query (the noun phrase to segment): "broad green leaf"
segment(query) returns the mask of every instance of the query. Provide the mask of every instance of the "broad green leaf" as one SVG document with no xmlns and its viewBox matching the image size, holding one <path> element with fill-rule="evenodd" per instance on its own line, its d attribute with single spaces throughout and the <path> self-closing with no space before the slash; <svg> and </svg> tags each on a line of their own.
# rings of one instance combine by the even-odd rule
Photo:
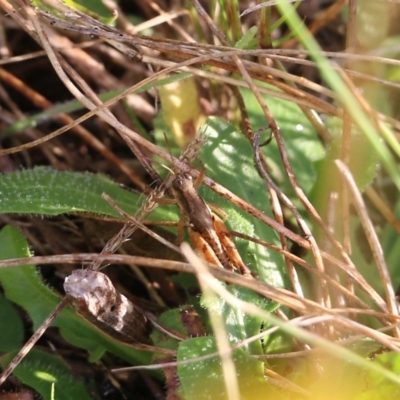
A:
<svg viewBox="0 0 400 400">
<path fill-rule="evenodd" d="M 400 396 L 400 386 L 388 380 L 381 375 L 371 371 L 368 371 L 368 376 L 366 379 L 369 384 L 369 390 L 366 390 L 354 399 L 359 400 L 373 400 L 377 399 L 382 400 L 389 400 L 397 398 Z M 377 355 L 374 361 L 380 364 L 390 370 L 398 374 L 400 373 L 400 353 L 392 352 Z"/>
<path fill-rule="evenodd" d="M 185 326 L 183 325 L 182 316 L 182 311 L 186 309 L 186 306 L 181 306 L 183 307 L 171 309 L 164 312 L 159 316 L 157 320 L 160 325 L 170 329 L 177 332 L 187 335 L 188 333 Z M 153 330 L 151 337 L 155 345 L 158 346 L 175 350 L 177 349 L 178 343 L 176 339 L 169 336 L 162 332 L 157 330 Z"/>
<path fill-rule="evenodd" d="M 12 351 L 18 349 L 22 347 L 24 336 L 24 327 L 22 322 L 21 317 L 12 303 L 5 298 L 1 292 L 0 294 L 0 319 L 1 323 L 0 336 L 0 352 L 5 352 Z"/>
<path fill-rule="evenodd" d="M 178 374 L 182 387 L 183 398 L 186 400 L 205 400 L 228 399 L 221 366 L 221 360 L 218 356 L 210 359 L 199 361 L 193 360 L 193 362 L 185 365 L 178 366 Z M 258 400 L 272 398 L 277 400 L 281 398 L 279 394 L 273 390 L 264 378 L 263 363 L 256 360 L 242 349 L 238 349 L 233 351 L 232 355 L 236 369 L 236 376 L 229 377 L 229 380 L 237 379 L 239 387 L 241 399 Z M 217 352 L 217 347 L 215 338 L 209 337 L 198 337 L 182 341 L 179 346 L 177 358 L 178 361 L 185 361 Z"/>
<path fill-rule="evenodd" d="M 61 300 L 60 296 L 47 287 L 43 282 L 35 267 L 30 265 L 5 268 L 0 268 L 0 280 L 6 297 L 26 310 L 32 320 L 35 329 L 40 325 Z M 139 351 L 121 343 L 103 334 L 68 307 L 61 312 L 52 325 L 60 328 L 62 335 L 73 345 L 98 353 L 100 347 L 134 364 L 149 363 L 151 354 Z M 15 227 L 7 226 L 0 231 L 0 260 L 30 256 L 28 244 L 22 234 Z"/>
<path fill-rule="evenodd" d="M 325 153 L 319 137 L 309 121 L 295 103 L 280 99 L 263 96 L 278 126 L 281 135 L 284 142 L 288 157 L 296 178 L 300 186 L 307 195 L 315 183 L 316 175 L 313 163 L 323 157 Z M 271 170 L 272 175 L 282 191 L 287 195 L 293 192 L 282 166 L 280 155 L 276 142 L 273 140 L 267 145 L 261 148 Z M 251 91 L 245 89 L 241 90 L 252 125 L 254 131 L 264 128 L 265 129 L 268 124 L 260 106 Z M 265 140 L 269 137 L 270 131 L 266 130 L 263 137 Z"/>
<path fill-rule="evenodd" d="M 124 189 L 104 176 L 87 173 L 81 173 L 66 171 L 59 171 L 46 167 L 36 167 L 36 168 L 4 174 L 0 176 L 0 213 L 29 213 L 51 215 L 57 215 L 68 212 L 89 212 L 120 217 L 119 213 L 115 210 L 101 197 L 102 193 L 106 193 L 127 212 L 136 212 L 139 196 L 135 193 Z"/>
<path fill-rule="evenodd" d="M 221 316 L 225 322 L 225 326 L 231 342 L 235 344 L 260 333 L 261 328 L 263 321 L 261 318 L 246 313 L 236 307 L 233 307 L 221 299 L 211 302 L 203 295 L 201 304 L 209 309 L 211 312 Z M 237 298 L 241 300 L 257 306 L 267 311 L 271 312 L 277 308 L 277 303 L 262 297 L 256 293 L 248 289 L 236 286 L 227 286 L 224 288 Z M 248 348 L 252 354 L 261 354 L 262 350 L 260 340 L 250 344 Z"/>
<path fill-rule="evenodd" d="M 124 211 L 133 214 L 138 210 L 145 198 L 133 191 L 125 189 L 103 175 L 97 174 L 61 171 L 46 167 L 38 167 L 31 169 L 18 171 L 0 175 L 0 213 L 11 213 L 51 215 L 73 212 L 86 212 L 111 216 L 121 218 L 119 213 L 100 196 L 105 193 L 111 197 Z M 167 220 L 173 218 L 174 214 L 169 207 L 158 207 L 152 215 L 154 219 Z"/>
<path fill-rule="evenodd" d="M 52 393 L 54 393 L 54 398 L 58 400 L 68 400 L 72 399 L 87 400 L 92 399 L 82 382 L 75 376 L 71 372 L 67 366 L 59 357 L 37 350 L 33 349 L 22 361 L 16 368 L 13 373 L 21 382 L 35 389 L 46 400 L 52 400 Z M 0 361 L 3 368 L 7 366 L 17 353 L 9 353 L 0 357 Z"/>
</svg>

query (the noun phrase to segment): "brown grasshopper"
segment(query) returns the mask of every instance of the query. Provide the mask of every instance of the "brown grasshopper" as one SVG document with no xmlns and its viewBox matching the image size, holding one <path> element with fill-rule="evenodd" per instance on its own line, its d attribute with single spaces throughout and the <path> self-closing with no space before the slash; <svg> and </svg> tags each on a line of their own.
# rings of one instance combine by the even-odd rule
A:
<svg viewBox="0 0 400 400">
<path fill-rule="evenodd" d="M 178 205 L 184 218 L 189 222 L 189 235 L 195 248 L 201 252 L 207 261 L 222 268 L 230 270 L 238 269 L 245 277 L 252 277 L 250 270 L 244 263 L 231 238 L 231 234 L 221 219 L 211 211 L 204 200 L 199 194 L 196 189 L 197 182 L 195 184 L 191 175 L 187 173 L 181 173 L 176 175 L 172 182 L 171 187 Z M 200 182 L 204 174 L 200 174 L 197 181 Z"/>
</svg>

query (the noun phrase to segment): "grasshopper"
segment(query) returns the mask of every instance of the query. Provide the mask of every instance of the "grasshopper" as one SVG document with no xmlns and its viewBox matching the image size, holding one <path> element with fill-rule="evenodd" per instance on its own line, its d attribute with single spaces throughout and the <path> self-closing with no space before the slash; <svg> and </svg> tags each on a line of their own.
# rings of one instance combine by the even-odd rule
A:
<svg viewBox="0 0 400 400">
<path fill-rule="evenodd" d="M 193 244 L 204 256 L 207 261 L 218 266 L 233 271 L 236 267 L 245 277 L 252 277 L 250 270 L 244 263 L 233 242 L 229 231 L 223 222 L 217 215 L 212 212 L 196 189 L 196 186 L 191 175 L 187 173 L 181 173 L 176 175 L 172 182 L 171 187 L 178 205 L 184 218 L 189 222 L 189 234 Z M 202 178 L 203 174 L 198 177 Z"/>
</svg>

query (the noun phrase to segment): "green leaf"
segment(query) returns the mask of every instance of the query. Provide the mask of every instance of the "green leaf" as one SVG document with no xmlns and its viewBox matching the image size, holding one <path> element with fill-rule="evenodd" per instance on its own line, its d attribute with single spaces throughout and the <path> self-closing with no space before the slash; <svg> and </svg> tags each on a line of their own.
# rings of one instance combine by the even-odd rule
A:
<svg viewBox="0 0 400 400">
<path fill-rule="evenodd" d="M 105 23 L 110 24 L 114 22 L 116 18 L 114 14 L 110 9 L 106 7 L 104 3 L 100 0 L 66 0 L 65 2 L 69 7 L 74 8 L 88 15 L 93 18 L 97 19 Z M 43 10 L 49 11 L 53 14 L 57 15 L 61 18 L 68 19 L 68 15 L 64 15 L 60 11 L 47 3 L 40 0 L 34 0 L 33 5 Z"/>
<path fill-rule="evenodd" d="M 0 213 L 30 213 L 52 215 L 57 215 L 68 212 L 90 212 L 120 217 L 119 213 L 115 210 L 101 197 L 102 193 L 106 193 L 127 212 L 134 212 L 137 208 L 137 203 L 139 196 L 135 193 L 124 189 L 104 176 L 87 173 L 81 173 L 66 171 L 59 171 L 46 167 L 35 167 L 37 168 L 4 174 L 0 176 L 0 194 L 1 192 Z"/>
<path fill-rule="evenodd" d="M 185 306 L 181 306 L 183 307 L 171 309 L 164 312 L 158 317 L 157 321 L 160 325 L 173 330 L 180 333 L 187 334 L 186 328 L 184 326 L 182 322 L 182 310 L 185 309 Z M 151 337 L 155 345 L 160 347 L 167 348 L 172 350 L 176 350 L 178 345 L 177 340 L 173 338 L 158 330 L 153 330 Z"/>
<path fill-rule="evenodd" d="M 316 179 L 316 173 L 313 163 L 324 156 L 325 151 L 315 130 L 309 121 L 304 115 L 299 106 L 292 102 L 280 99 L 263 96 L 265 101 L 274 117 L 285 145 L 289 160 L 298 182 L 300 186 L 307 195 L 312 188 Z M 283 192 L 287 195 L 294 193 L 282 165 L 280 154 L 275 139 L 266 146 L 262 147 L 262 151 L 270 168 L 275 181 Z M 267 122 L 263 113 L 261 107 L 251 91 L 244 89 L 241 90 L 254 132 L 259 129 L 266 128 Z M 269 131 L 264 134 L 267 140 Z"/>
<path fill-rule="evenodd" d="M 0 268 L 0 281 L 4 289 L 6 297 L 26 310 L 32 320 L 35 330 L 40 325 L 61 300 L 60 296 L 55 293 L 44 284 L 35 267 L 30 265 L 5 268 Z M 133 364 L 146 364 L 150 362 L 150 353 L 142 352 L 115 340 L 104 334 L 85 320 L 68 306 L 61 312 L 52 325 L 59 327 L 64 338 L 74 345 L 86 349 L 90 352 L 98 354 L 100 348 L 115 354 Z M 0 231 L 0 260 L 30 256 L 28 244 L 22 234 L 15 227 L 7 226 Z"/>
<path fill-rule="evenodd" d="M 2 329 L 0 329 L 0 352 L 6 352 L 15 350 L 21 347 L 23 342 L 24 336 L 24 330 L 23 323 L 19 314 L 13 305 L 0 293 L 0 321 L 2 321 Z"/>
<path fill-rule="evenodd" d="M 221 364 L 221 360 L 218 356 L 202 361 L 193 360 L 193 363 L 178 366 L 178 374 L 182 387 L 183 397 L 187 400 L 206 400 L 227 399 L 227 396 Z M 253 400 L 273 398 L 277 400 L 281 398 L 270 386 L 265 380 L 263 370 L 263 363 L 256 360 L 242 349 L 238 349 L 233 351 L 232 355 L 236 369 L 236 376 L 228 378 L 230 380 L 237 379 L 240 391 L 241 399 L 249 399 Z M 199 337 L 180 342 L 177 358 L 178 361 L 186 361 L 212 353 L 217 352 L 217 347 L 215 338 L 209 337 Z"/>
<path fill-rule="evenodd" d="M 82 173 L 67 171 L 60 171 L 46 167 L 35 167 L 37 168 L 4 174 L 0 176 L 0 213 L 25 213 L 48 215 L 57 215 L 70 212 L 87 212 L 106 215 L 118 218 L 122 218 L 118 212 L 100 196 L 104 193 L 108 195 L 127 213 L 133 214 L 138 210 L 143 198 L 136 192 L 125 189 L 101 174 Z M 158 207 L 152 214 L 152 218 L 159 220 L 172 220 L 175 214 L 169 207 Z"/>
<path fill-rule="evenodd" d="M 221 316 L 226 323 L 225 324 L 230 340 L 234 345 L 252 336 L 259 334 L 263 321 L 261 318 L 246 313 L 239 309 L 235 306 L 233 307 L 220 298 L 216 301 L 211 301 L 203 296 L 201 304 L 209 309 L 211 312 Z M 241 287 L 228 285 L 224 288 L 237 298 L 241 300 L 257 306 L 267 311 L 271 312 L 277 308 L 277 303 L 267 299 L 248 289 Z M 247 345 L 251 354 L 262 354 L 262 350 L 260 340 Z"/>
<path fill-rule="evenodd" d="M 68 400 L 72 399 L 87 400 L 93 399 L 86 390 L 84 385 L 74 376 L 66 365 L 57 357 L 38 350 L 33 349 L 14 370 L 14 375 L 23 383 L 35 389 L 46 400 L 53 400 L 52 394 L 54 391 L 54 398 L 58 400 Z M 0 363 L 4 369 L 17 353 L 9 353 L 0 357 Z"/>
<path fill-rule="evenodd" d="M 99 20 L 107 24 L 112 25 L 116 19 L 116 17 L 112 11 L 107 7 L 103 1 L 99 0 L 65 0 L 65 3 L 71 7 L 79 10 L 90 16 Z"/>
<path fill-rule="evenodd" d="M 256 36 L 258 29 L 256 26 L 251 26 L 248 30 L 242 37 L 240 40 L 236 42 L 235 47 L 235 48 L 242 49 L 248 49 L 256 47 L 254 46 L 256 42 Z"/>
<path fill-rule="evenodd" d="M 367 381 L 369 382 L 369 390 L 362 393 L 356 397 L 356 400 L 373 400 L 377 399 L 382 400 L 391 400 L 400 396 L 400 385 L 397 385 L 376 372 L 368 371 Z M 400 374 L 400 355 L 395 352 L 390 352 L 388 353 L 377 355 L 374 361 L 380 364 L 395 373 Z"/>
<path fill-rule="evenodd" d="M 207 175 L 266 214 L 271 216 L 269 204 L 269 199 L 265 184 L 258 174 L 253 164 L 253 155 L 250 145 L 243 135 L 232 125 L 221 119 L 213 117 L 208 119 L 204 129 L 208 139 L 201 153 L 201 158 L 206 167 Z M 278 287 L 283 287 L 286 274 L 284 260 L 280 255 L 252 242 L 241 240 L 236 240 L 238 249 L 244 261 L 252 271 L 256 273 L 260 279 Z M 230 229 L 259 238 L 268 242 L 278 245 L 279 241 L 276 232 L 258 220 L 219 196 L 207 188 L 201 187 L 200 191 L 206 200 L 216 204 L 228 214 L 228 218 L 225 222 Z"/>
<path fill-rule="evenodd" d="M 19 266 L 19 267 L 0 268 L 0 280 L 6 297 L 26 310 L 34 323 L 34 330 L 38 327 L 48 315 L 55 307 L 61 298 L 53 292 L 43 283 L 38 274 L 35 267 L 31 266 Z M 4 260 L 31 256 L 28 244 L 22 234 L 14 226 L 6 226 L 0 232 L 0 259 Z"/>
</svg>

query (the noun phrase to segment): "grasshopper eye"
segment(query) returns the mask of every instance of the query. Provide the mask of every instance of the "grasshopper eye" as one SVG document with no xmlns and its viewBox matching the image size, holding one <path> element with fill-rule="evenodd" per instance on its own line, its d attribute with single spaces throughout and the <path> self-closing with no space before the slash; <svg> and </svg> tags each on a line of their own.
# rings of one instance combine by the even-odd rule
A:
<svg viewBox="0 0 400 400">
<path fill-rule="evenodd" d="M 172 182 L 172 187 L 175 189 L 180 190 L 184 190 L 184 188 L 189 188 L 193 186 L 193 182 L 192 184 L 193 179 L 191 175 L 187 173 L 181 173 L 183 174 L 179 174 L 177 178 Z"/>
<path fill-rule="evenodd" d="M 178 189 L 182 188 L 183 184 L 183 179 L 181 178 L 176 178 L 172 183 L 172 187 L 176 189 Z"/>
<path fill-rule="evenodd" d="M 182 174 L 183 178 L 183 179 L 191 181 L 193 180 L 193 177 L 188 173 L 184 173 Z"/>
</svg>

